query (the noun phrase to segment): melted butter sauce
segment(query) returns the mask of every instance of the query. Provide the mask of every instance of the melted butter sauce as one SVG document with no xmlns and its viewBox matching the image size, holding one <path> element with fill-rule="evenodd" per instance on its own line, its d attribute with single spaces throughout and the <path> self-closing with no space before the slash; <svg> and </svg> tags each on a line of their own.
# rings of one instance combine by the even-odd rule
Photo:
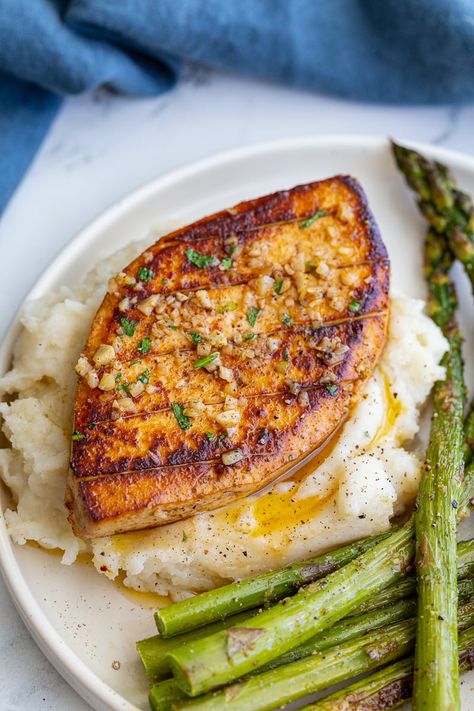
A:
<svg viewBox="0 0 474 711">
<path fill-rule="evenodd" d="M 367 451 L 371 451 L 390 433 L 394 426 L 397 419 L 401 413 L 403 408 L 401 403 L 393 394 L 389 378 L 385 371 L 380 368 L 380 372 L 383 380 L 385 404 L 384 413 L 382 420 L 374 436 L 367 446 Z"/>
<path fill-rule="evenodd" d="M 264 495 L 253 504 L 253 513 L 255 524 L 251 531 L 251 535 L 255 537 L 263 536 L 279 532 L 288 531 L 306 523 L 314 517 L 319 509 L 333 496 L 334 490 L 321 496 L 312 496 L 296 500 L 298 486 L 295 487 L 286 493 L 273 493 Z"/>
<path fill-rule="evenodd" d="M 143 530 L 127 532 L 128 533 L 117 534 L 110 537 L 111 542 L 115 551 L 119 554 L 126 556 L 134 553 L 144 546 L 148 546 L 148 539 L 152 537 L 155 529 L 151 529 L 147 530 Z"/>
<path fill-rule="evenodd" d="M 255 537 L 268 535 L 277 532 L 288 531 L 311 520 L 334 494 L 334 489 L 321 495 L 297 499 L 296 498 L 300 483 L 313 473 L 330 455 L 338 445 L 342 432 L 342 426 L 340 426 L 333 436 L 293 473 L 289 480 L 297 483 L 290 491 L 283 493 L 269 493 L 256 500 L 253 506 L 253 514 L 255 521 L 255 525 L 250 534 Z"/>
<path fill-rule="evenodd" d="M 314 518 L 319 510 L 334 496 L 336 487 L 321 495 L 297 499 L 299 484 L 314 473 L 317 469 L 333 452 L 339 443 L 343 429 L 344 421 L 330 439 L 319 449 L 286 467 L 286 471 L 271 483 L 268 488 L 272 488 L 277 481 L 286 480 L 297 483 L 290 491 L 262 493 L 259 498 L 232 506 L 226 512 L 226 522 L 238 526 L 240 518 L 251 505 L 254 524 L 246 531 L 253 537 L 265 536 L 285 532 L 289 535 L 292 530 Z M 375 448 L 392 430 L 403 408 L 399 400 L 394 396 L 388 376 L 381 368 L 380 370 L 383 381 L 385 404 L 382 420 L 366 449 L 369 451 Z"/>
<path fill-rule="evenodd" d="M 295 498 L 298 492 L 299 484 L 312 474 L 333 451 L 337 446 L 342 434 L 343 422 L 330 438 L 320 447 L 286 466 L 282 474 L 269 484 L 265 489 L 271 489 L 277 481 L 288 481 L 297 484 L 288 492 L 274 492 L 262 490 L 258 498 L 247 500 L 231 506 L 221 513 L 225 518 L 226 523 L 238 528 L 254 537 L 266 536 L 271 534 L 285 532 L 289 535 L 292 530 L 314 518 L 318 510 L 323 507 L 334 494 L 334 490 L 323 494 L 299 499 Z M 246 527 L 239 526 L 239 520 L 250 508 L 254 521 L 250 529 Z"/>
<path fill-rule="evenodd" d="M 145 591 L 136 590 L 126 586 L 123 582 L 126 576 L 125 571 L 120 571 L 119 576 L 113 581 L 116 587 L 123 596 L 136 605 L 140 606 L 143 608 L 153 610 L 167 606 L 172 603 L 169 596 L 162 596 L 156 593 Z"/>
<path fill-rule="evenodd" d="M 127 574 L 121 570 L 116 579 L 110 581 L 124 597 L 136 605 L 152 610 L 164 607 L 171 604 L 171 599 L 167 596 L 162 596 L 156 593 L 131 589 L 124 584 L 124 580 Z M 62 558 L 64 552 L 58 548 L 46 548 L 36 541 L 30 540 L 26 543 L 32 547 L 42 551 L 57 558 Z M 93 559 L 92 552 L 84 551 L 79 553 L 75 561 L 77 563 L 95 568 L 92 561 Z"/>
</svg>

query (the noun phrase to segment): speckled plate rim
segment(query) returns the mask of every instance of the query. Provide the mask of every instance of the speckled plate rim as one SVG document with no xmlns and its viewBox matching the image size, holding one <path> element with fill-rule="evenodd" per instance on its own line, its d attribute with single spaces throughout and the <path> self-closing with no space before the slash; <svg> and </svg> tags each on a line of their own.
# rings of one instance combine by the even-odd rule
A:
<svg viewBox="0 0 474 711">
<path fill-rule="evenodd" d="M 85 249 L 100 242 L 100 235 L 112 223 L 126 216 L 128 212 L 162 190 L 175 186 L 177 190 L 181 181 L 191 178 L 199 179 L 209 171 L 226 165 L 231 172 L 234 163 L 274 153 L 287 154 L 303 148 L 313 149 L 333 147 L 338 150 L 365 149 L 369 151 L 376 151 L 387 145 L 387 138 L 338 134 L 293 138 L 255 144 L 217 154 L 179 168 L 147 183 L 113 204 L 81 230 L 47 267 L 26 296 L 25 301 L 40 297 L 48 288 Z M 27 584 L 14 554 L 14 547 L 7 533 L 3 511 L 0 513 L 0 570 L 15 606 L 33 638 L 45 655 L 67 682 L 97 711 L 137 711 L 137 709 L 99 678 L 89 668 L 71 649 L 44 615 Z M 412 141 L 403 141 L 456 169 L 466 170 L 474 175 L 474 157 L 448 149 Z M 4 373 L 10 365 L 13 345 L 21 329 L 19 319 L 21 307 L 13 318 L 0 347 L 0 373 Z"/>
</svg>

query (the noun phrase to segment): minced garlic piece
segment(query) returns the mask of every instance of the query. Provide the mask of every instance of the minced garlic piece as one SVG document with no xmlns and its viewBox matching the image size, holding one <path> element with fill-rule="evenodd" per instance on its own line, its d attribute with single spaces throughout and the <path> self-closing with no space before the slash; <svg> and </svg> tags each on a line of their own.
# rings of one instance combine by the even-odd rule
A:
<svg viewBox="0 0 474 711">
<path fill-rule="evenodd" d="M 272 277 L 263 275 L 259 277 L 253 281 L 253 285 L 254 285 L 258 295 L 263 296 L 273 289 L 274 284 L 274 280 Z"/>
<path fill-rule="evenodd" d="M 224 366 L 220 365 L 219 368 L 219 377 L 224 380 L 230 383 L 233 379 L 233 370 Z"/>
<path fill-rule="evenodd" d="M 133 399 L 129 397 L 125 397 L 115 402 L 117 402 L 118 409 L 123 412 L 132 412 L 136 411 L 136 405 L 133 400 Z"/>
<path fill-rule="evenodd" d="M 303 252 L 299 252 L 291 259 L 291 265 L 295 273 L 300 273 L 305 271 L 305 256 Z"/>
<path fill-rule="evenodd" d="M 196 352 L 198 356 L 203 357 L 210 355 L 211 351 L 212 351 L 212 347 L 211 343 L 202 341 L 198 343 L 196 348 Z"/>
<path fill-rule="evenodd" d="M 221 458 L 224 465 L 228 466 L 235 464 L 243 459 L 244 455 L 243 455 L 242 451 L 237 449 L 238 450 L 233 450 L 223 453 Z"/>
<path fill-rule="evenodd" d="M 150 296 L 137 304 L 137 309 L 147 316 L 151 315 L 152 311 L 157 305 L 160 298 L 159 295 L 155 294 Z"/>
<path fill-rule="evenodd" d="M 212 309 L 213 305 L 207 291 L 203 289 L 196 291 L 195 296 L 198 301 L 199 301 L 200 305 L 207 309 Z"/>
<path fill-rule="evenodd" d="M 101 344 L 94 353 L 93 358 L 95 365 L 99 367 L 107 365 L 112 362 L 115 358 L 115 351 L 112 345 L 106 344 Z"/>
<path fill-rule="evenodd" d="M 85 376 L 85 380 L 89 387 L 93 389 L 94 389 L 98 386 L 99 382 L 99 378 L 97 372 L 93 369 L 91 369 Z"/>
<path fill-rule="evenodd" d="M 104 373 L 101 378 L 98 384 L 99 389 L 105 391 L 112 391 L 115 387 L 115 380 L 114 376 L 110 373 Z"/>
<path fill-rule="evenodd" d="M 273 337 L 268 337 L 266 340 L 266 344 L 270 353 L 274 353 L 278 349 L 281 344 L 281 340 L 277 338 Z"/>
<path fill-rule="evenodd" d="M 229 395 L 225 398 L 225 400 L 224 405 L 225 409 L 234 409 L 238 407 L 239 403 L 239 402 L 238 398 L 233 397 Z"/>
<path fill-rule="evenodd" d="M 330 271 L 330 267 L 323 261 L 321 261 L 316 267 L 316 273 L 320 276 L 324 278 L 325 278 L 329 275 Z"/>
<path fill-rule="evenodd" d="M 241 413 L 237 410 L 224 410 L 224 411 L 215 415 L 215 419 L 217 423 L 224 427 L 231 427 L 237 425 L 240 421 L 241 417 Z"/>
<path fill-rule="evenodd" d="M 338 214 L 340 219 L 345 222 L 349 222 L 353 217 L 353 211 L 350 205 L 344 203 L 340 203 L 338 207 Z"/>
<path fill-rule="evenodd" d="M 79 376 L 84 377 L 88 372 L 92 370 L 92 366 L 84 355 L 81 355 L 78 360 L 75 367 L 75 371 Z"/>
<path fill-rule="evenodd" d="M 132 383 L 129 387 L 129 391 L 131 396 L 133 397 L 137 397 L 141 394 L 142 394 L 145 389 L 144 383 L 140 381 L 136 381 L 138 382 Z"/>
<path fill-rule="evenodd" d="M 197 417 L 205 408 L 204 403 L 198 400 L 190 400 L 185 406 L 183 410 L 183 414 L 188 417 Z"/>
<path fill-rule="evenodd" d="M 216 333 L 214 334 L 210 334 L 207 338 L 208 342 L 215 348 L 221 348 L 228 344 L 227 343 L 228 339 L 224 334 L 220 333 Z"/>
<path fill-rule="evenodd" d="M 297 400 L 300 406 L 304 408 L 306 408 L 310 405 L 308 392 L 306 391 L 301 391 L 298 396 Z"/>
<path fill-rule="evenodd" d="M 119 310 L 122 312 L 126 312 L 130 307 L 130 297 L 126 297 L 120 301 L 118 305 Z"/>
<path fill-rule="evenodd" d="M 348 286 L 352 286 L 356 284 L 358 280 L 358 276 L 356 272 L 354 271 L 349 270 L 347 271 L 342 271 L 340 277 L 343 284 Z"/>
<path fill-rule="evenodd" d="M 136 279 L 132 276 L 128 275 L 123 272 L 120 272 L 110 279 L 108 283 L 108 292 L 113 293 L 117 291 L 121 286 L 131 286 L 136 284 Z"/>
</svg>

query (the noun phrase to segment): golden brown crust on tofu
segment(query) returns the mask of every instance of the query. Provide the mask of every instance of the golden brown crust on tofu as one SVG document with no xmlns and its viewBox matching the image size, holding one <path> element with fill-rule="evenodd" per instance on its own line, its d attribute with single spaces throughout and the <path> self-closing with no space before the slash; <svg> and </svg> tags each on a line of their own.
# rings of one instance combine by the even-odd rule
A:
<svg viewBox="0 0 474 711">
<path fill-rule="evenodd" d="M 76 534 L 89 538 L 159 525 L 217 507 L 255 491 L 279 476 L 288 463 L 321 446 L 346 416 L 361 387 L 374 368 L 384 344 L 388 317 L 389 265 L 386 251 L 359 184 L 351 177 L 339 176 L 237 205 L 162 238 L 110 281 L 108 293 L 97 313 L 77 369 L 80 378 L 76 395 L 73 445 L 66 501 Z"/>
</svg>

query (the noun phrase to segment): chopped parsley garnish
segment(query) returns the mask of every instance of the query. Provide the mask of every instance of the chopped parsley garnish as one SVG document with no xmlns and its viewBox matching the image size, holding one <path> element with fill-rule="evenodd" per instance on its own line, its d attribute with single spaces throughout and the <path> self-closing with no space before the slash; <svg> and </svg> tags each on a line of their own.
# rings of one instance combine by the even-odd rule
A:
<svg viewBox="0 0 474 711">
<path fill-rule="evenodd" d="M 283 359 L 285 362 L 289 362 L 289 353 L 287 349 L 284 349 L 282 355 Z"/>
<path fill-rule="evenodd" d="M 128 394 L 129 392 L 130 383 L 124 382 L 119 384 L 118 383 L 117 390 L 122 391 Z"/>
<path fill-rule="evenodd" d="M 117 384 L 120 383 L 122 377 L 122 373 L 120 372 L 118 372 L 115 377 L 115 381 Z"/>
<path fill-rule="evenodd" d="M 283 279 L 276 279 L 274 283 L 274 290 L 277 295 L 280 295 L 281 293 L 282 286 L 283 282 Z"/>
<path fill-rule="evenodd" d="M 226 271 L 230 269 L 233 265 L 233 261 L 231 257 L 226 257 L 221 260 L 220 264 L 220 268 L 224 271 Z"/>
<path fill-rule="evenodd" d="M 151 349 L 151 341 L 149 337 L 144 337 L 146 338 L 142 339 L 138 347 L 138 351 L 142 354 L 144 354 L 148 353 Z"/>
<path fill-rule="evenodd" d="M 206 431 L 205 434 L 207 438 L 210 442 L 214 442 L 217 438 L 216 434 L 212 433 L 213 432 Z"/>
<path fill-rule="evenodd" d="M 139 358 L 137 358 L 132 361 L 131 360 L 130 366 L 132 366 L 137 364 L 141 362 L 141 359 Z"/>
<path fill-rule="evenodd" d="M 169 283 L 169 279 L 165 277 L 163 277 L 161 281 L 162 285 L 167 285 Z"/>
<path fill-rule="evenodd" d="M 246 341 L 250 341 L 254 339 L 255 338 L 255 334 L 253 332 L 249 332 L 244 336 L 244 340 Z"/>
<path fill-rule="evenodd" d="M 219 260 L 215 256 L 211 255 L 207 255 L 200 252 L 191 248 L 185 249 L 185 254 L 187 258 L 191 263 L 200 268 L 205 268 L 215 266 L 219 264 Z"/>
<path fill-rule="evenodd" d="M 195 368 L 200 368 L 205 366 L 211 363 L 217 359 L 220 353 L 216 352 L 215 352 L 196 361 L 194 365 Z"/>
<path fill-rule="evenodd" d="M 314 270 L 315 268 L 315 266 L 309 261 L 305 261 L 305 270 L 306 272 L 310 272 Z"/>
<path fill-rule="evenodd" d="M 353 300 L 349 305 L 349 310 L 354 313 L 358 313 L 360 310 L 361 306 L 361 302 L 357 300 Z"/>
<path fill-rule="evenodd" d="M 299 223 L 299 227 L 303 229 L 311 226 L 315 221 L 324 216 L 327 214 L 325 210 L 318 210 L 314 215 L 304 220 L 303 220 Z"/>
<path fill-rule="evenodd" d="M 229 255 L 233 255 L 235 252 L 237 248 L 237 246 L 236 245 L 232 245 L 228 250 Z"/>
<path fill-rule="evenodd" d="M 338 392 L 339 388 L 338 386 L 333 384 L 330 384 L 326 386 L 326 390 L 332 395 L 334 395 Z"/>
<path fill-rule="evenodd" d="M 284 314 L 281 318 L 282 323 L 283 323 L 288 326 L 290 326 L 292 322 L 291 316 L 288 314 Z"/>
<path fill-rule="evenodd" d="M 125 335 L 130 336 L 130 337 L 134 335 L 137 325 L 137 322 L 133 321 L 133 320 L 122 317 L 120 320 L 120 324 L 125 334 Z"/>
<path fill-rule="evenodd" d="M 147 267 L 142 267 L 137 271 L 137 276 L 140 281 L 148 282 L 152 279 L 154 275 L 154 271 L 151 269 Z"/>
<path fill-rule="evenodd" d="M 223 433 L 221 433 L 218 438 L 218 443 L 220 443 L 226 440 L 227 438 L 227 434 Z"/>
<path fill-rule="evenodd" d="M 79 441 L 85 438 L 85 435 L 80 432 L 76 431 L 74 431 L 71 436 L 73 441 Z"/>
<path fill-rule="evenodd" d="M 250 308 L 247 312 L 246 317 L 248 322 L 251 327 L 254 327 L 258 316 L 260 312 L 260 309 L 256 307 L 250 307 Z"/>
<path fill-rule="evenodd" d="M 221 313 L 234 311 L 237 309 L 237 305 L 235 302 L 229 301 L 220 306 L 216 309 L 218 313 Z"/>
<path fill-rule="evenodd" d="M 167 325 L 168 325 L 169 328 L 173 330 L 177 330 L 177 326 L 173 322 L 169 321 Z"/>
<path fill-rule="evenodd" d="M 202 338 L 201 334 L 194 332 L 190 332 L 189 335 L 191 339 L 193 344 L 196 345 L 200 343 L 202 339 Z"/>
<path fill-rule="evenodd" d="M 171 406 L 175 417 L 181 430 L 188 430 L 191 426 L 190 417 L 186 416 L 183 411 L 185 409 L 178 403 L 172 403 Z"/>
<path fill-rule="evenodd" d="M 149 383 L 150 376 L 150 372 L 148 368 L 147 368 L 138 376 L 137 381 L 141 381 L 142 383 L 147 384 Z"/>
</svg>

